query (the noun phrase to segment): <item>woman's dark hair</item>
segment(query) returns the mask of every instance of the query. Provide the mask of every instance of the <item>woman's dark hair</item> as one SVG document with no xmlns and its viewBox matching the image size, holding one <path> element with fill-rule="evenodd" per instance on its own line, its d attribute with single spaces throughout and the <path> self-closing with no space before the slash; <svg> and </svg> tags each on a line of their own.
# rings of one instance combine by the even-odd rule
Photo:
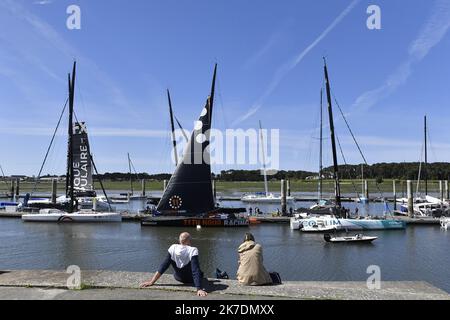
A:
<svg viewBox="0 0 450 320">
<path fill-rule="evenodd" d="M 244 242 L 247 241 L 255 241 L 255 240 L 254 236 L 250 233 L 246 233 L 245 235 Z"/>
</svg>

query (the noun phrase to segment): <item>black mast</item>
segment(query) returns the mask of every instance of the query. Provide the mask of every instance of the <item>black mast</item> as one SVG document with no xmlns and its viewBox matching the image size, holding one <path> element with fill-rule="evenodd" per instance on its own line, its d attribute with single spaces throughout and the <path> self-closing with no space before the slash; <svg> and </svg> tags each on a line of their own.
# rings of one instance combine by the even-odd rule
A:
<svg viewBox="0 0 450 320">
<path fill-rule="evenodd" d="M 323 162 L 322 164 L 323 152 L 323 89 L 321 89 L 320 94 L 320 135 L 319 139 L 320 139 L 319 166 L 319 191 L 318 200 L 322 200 L 322 180 Z"/>
<path fill-rule="evenodd" d="M 69 105 L 69 118 L 68 131 L 69 141 L 68 160 L 69 170 L 68 168 L 69 176 L 69 201 L 70 199 L 69 206 L 69 213 L 72 213 L 74 210 L 74 191 L 73 168 L 73 154 L 72 150 L 73 138 L 72 139 L 73 133 L 73 118 L 74 102 L 75 88 L 76 66 L 76 60 L 73 65 L 72 78 L 70 82 Z"/>
<path fill-rule="evenodd" d="M 428 163 L 427 154 L 427 117 L 425 114 L 424 119 L 424 139 L 425 157 L 424 175 L 425 185 L 425 194 L 427 197 L 428 193 L 428 180 L 427 167 Z"/>
<path fill-rule="evenodd" d="M 129 172 L 130 178 L 130 190 L 132 196 L 134 193 L 133 186 L 132 173 L 131 162 L 130 155 L 131 154 L 127 153 L 128 159 Z"/>
<path fill-rule="evenodd" d="M 210 121 L 211 125 L 213 106 L 214 102 L 215 90 L 216 79 L 217 69 L 217 62 L 215 65 L 213 77 L 211 90 L 210 97 Z"/>
<path fill-rule="evenodd" d="M 174 154 L 175 164 L 177 167 L 178 163 L 177 145 L 176 142 L 175 131 L 174 122 L 172 105 L 170 93 L 170 92 L 167 88 L 167 92 L 169 107 L 170 118 L 172 135 L 172 141 L 174 150 Z"/>
<path fill-rule="evenodd" d="M 67 198 L 69 198 L 70 175 L 71 161 L 71 141 L 70 126 L 71 128 L 70 122 L 71 124 L 70 117 L 70 109 L 69 111 L 69 119 L 68 140 L 67 159 L 66 172 L 66 176 L 65 193 Z M 70 103 L 71 92 L 72 88 L 71 87 L 71 76 L 69 72 L 68 77 L 68 89 L 69 96 L 68 100 Z"/>
<path fill-rule="evenodd" d="M 341 207 L 340 190 L 339 177 L 336 146 L 334 127 L 331 97 L 331 93 L 330 84 L 329 80 L 327 67 L 326 63 L 326 59 L 324 57 L 324 70 L 326 85 L 327 98 L 328 106 L 329 120 L 331 136 L 331 140 L 333 157 L 333 177 L 335 181 L 335 201 L 337 207 Z"/>
</svg>

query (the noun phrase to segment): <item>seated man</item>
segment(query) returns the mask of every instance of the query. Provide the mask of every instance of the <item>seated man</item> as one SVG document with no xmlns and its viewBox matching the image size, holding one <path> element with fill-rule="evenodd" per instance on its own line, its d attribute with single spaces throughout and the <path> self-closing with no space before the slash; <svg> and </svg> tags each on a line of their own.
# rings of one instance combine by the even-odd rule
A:
<svg viewBox="0 0 450 320">
<path fill-rule="evenodd" d="M 168 253 L 164 261 L 152 279 L 141 284 L 141 288 L 148 287 L 154 285 L 164 272 L 172 265 L 174 272 L 174 278 L 178 281 L 185 284 L 194 284 L 197 289 L 197 295 L 202 297 L 207 296 L 207 292 L 202 287 L 202 283 L 203 273 L 200 269 L 198 257 L 198 249 L 191 246 L 191 237 L 189 233 L 185 232 L 179 235 L 179 244 L 174 244 L 168 249 Z"/>
</svg>

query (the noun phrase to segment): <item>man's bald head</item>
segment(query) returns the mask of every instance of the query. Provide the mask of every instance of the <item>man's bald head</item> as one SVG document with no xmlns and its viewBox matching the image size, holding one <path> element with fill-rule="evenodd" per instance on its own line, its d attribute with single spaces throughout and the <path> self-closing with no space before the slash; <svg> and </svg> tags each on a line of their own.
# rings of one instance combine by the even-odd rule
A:
<svg viewBox="0 0 450 320">
<path fill-rule="evenodd" d="M 188 232 L 184 232 L 180 234 L 179 239 L 180 244 L 185 245 L 190 245 L 191 243 L 191 236 Z"/>
</svg>

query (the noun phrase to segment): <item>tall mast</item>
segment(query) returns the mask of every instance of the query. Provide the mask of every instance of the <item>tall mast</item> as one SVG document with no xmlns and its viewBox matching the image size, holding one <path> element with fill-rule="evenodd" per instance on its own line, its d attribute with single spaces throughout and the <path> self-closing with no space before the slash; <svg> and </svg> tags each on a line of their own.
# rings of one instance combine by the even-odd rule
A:
<svg viewBox="0 0 450 320">
<path fill-rule="evenodd" d="M 69 207 L 69 213 L 72 213 L 74 209 L 74 194 L 73 163 L 73 120 L 74 102 L 75 88 L 76 66 L 76 60 L 73 65 L 72 78 L 70 83 L 69 104 L 69 123 L 68 127 L 69 145 L 68 157 L 69 169 L 69 176 L 70 174 L 69 181 L 69 200 L 70 198 Z"/>
<path fill-rule="evenodd" d="M 339 207 L 341 206 L 340 191 L 339 177 L 336 146 L 334 127 L 331 97 L 331 92 L 326 61 L 324 57 L 324 70 L 326 85 L 327 98 L 328 106 L 329 120 L 331 136 L 331 140 L 333 157 L 333 176 L 335 183 L 335 196 L 336 206 Z"/>
<path fill-rule="evenodd" d="M 362 176 L 361 180 L 362 182 L 362 194 L 364 197 L 364 164 L 361 164 L 361 172 Z"/>
<path fill-rule="evenodd" d="M 170 92 L 167 88 L 167 92 L 169 107 L 170 118 L 172 135 L 172 140 L 174 152 L 175 165 L 178 166 L 178 160 L 177 147 L 175 133 L 174 122 L 172 105 L 170 93 Z"/>
<path fill-rule="evenodd" d="M 71 121 L 70 118 L 71 120 L 70 109 L 69 112 L 69 119 L 68 138 L 67 159 L 66 171 L 66 175 L 65 194 L 68 199 L 70 195 L 69 193 L 70 181 L 71 156 L 71 137 L 70 130 L 71 124 L 70 126 Z M 71 76 L 69 72 L 68 77 L 68 88 L 69 98 L 68 100 L 70 101 L 72 87 L 71 89 Z"/>
<path fill-rule="evenodd" d="M 130 178 L 130 187 L 131 195 L 135 194 L 134 193 L 133 186 L 132 175 L 131 160 L 130 155 L 131 154 L 127 153 L 128 158 L 128 162 Z"/>
<path fill-rule="evenodd" d="M 212 84 L 211 88 L 210 99 L 210 124 L 212 125 L 211 121 L 212 119 L 212 114 L 214 101 L 215 91 L 216 78 L 217 70 L 217 64 L 216 62 L 214 69 Z"/>
<path fill-rule="evenodd" d="M 427 117 L 425 114 L 424 119 L 424 139 L 425 157 L 424 173 L 425 187 L 425 194 L 427 197 L 428 193 L 428 179 L 427 166 L 428 162 L 427 155 Z"/>
<path fill-rule="evenodd" d="M 264 144 L 263 133 L 262 128 L 261 121 L 259 121 L 260 130 L 261 148 L 263 164 L 264 185 L 265 187 L 265 195 L 266 197 L 269 195 L 267 177 L 266 166 L 265 155 Z"/>
<path fill-rule="evenodd" d="M 319 139 L 320 141 L 319 162 L 319 175 L 318 194 L 318 200 L 322 200 L 322 184 L 323 164 L 323 89 L 321 89 L 320 94 L 320 135 Z"/>
</svg>

